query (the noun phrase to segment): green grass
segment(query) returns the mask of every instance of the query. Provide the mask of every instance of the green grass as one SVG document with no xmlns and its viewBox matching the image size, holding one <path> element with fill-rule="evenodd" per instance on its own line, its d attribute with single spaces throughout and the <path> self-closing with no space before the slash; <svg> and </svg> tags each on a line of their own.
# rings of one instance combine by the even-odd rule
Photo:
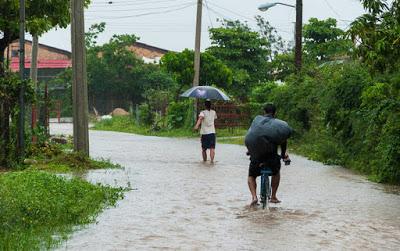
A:
<svg viewBox="0 0 400 251">
<path fill-rule="evenodd" d="M 38 162 L 29 166 L 29 168 L 34 169 L 50 171 L 57 172 L 79 172 L 86 171 L 92 169 L 100 169 L 121 168 L 121 166 L 117 164 L 111 163 L 110 160 L 104 159 L 98 159 L 98 160 L 90 158 L 82 153 L 70 152 L 72 153 L 63 153 L 56 156 L 49 160 L 38 161 Z"/>
<path fill-rule="evenodd" d="M 18 172 L 0 173 L 0 250 L 39 250 L 48 249 L 54 247 L 68 236 L 77 226 L 93 222 L 96 216 L 106 207 L 115 205 L 118 199 L 122 198 L 122 189 L 99 185 L 94 185 L 78 178 L 73 178 L 69 179 L 40 171 L 22 171 Z"/>
<path fill-rule="evenodd" d="M 244 136 L 240 137 L 234 137 L 228 138 L 230 137 L 224 138 L 220 138 L 218 139 L 218 143 L 227 144 L 233 144 L 240 145 L 244 145 Z"/>
<path fill-rule="evenodd" d="M 17 171 L 3 170 L 6 172 L 0 172 L 0 250 L 42 250 L 54 247 L 68 236 L 76 227 L 93 221 L 97 215 L 106 207 L 114 205 L 118 199 L 122 198 L 123 188 L 113 188 L 106 186 L 92 184 L 79 178 L 65 178 L 51 173 L 68 173 L 79 174 L 90 169 L 121 168 L 119 164 L 114 164 L 107 160 L 101 159 L 95 160 L 81 153 L 72 152 L 71 143 L 63 145 L 46 141 L 41 144 L 33 145 L 29 150 L 29 160 L 18 166 Z"/>
<path fill-rule="evenodd" d="M 72 146 L 68 144 L 47 143 L 41 146 L 34 146 L 32 147 L 30 159 L 26 165 L 23 165 L 18 168 L 22 170 L 27 169 L 41 170 L 59 173 L 77 172 L 81 172 L 86 171 L 92 169 L 99 169 L 122 168 L 120 165 L 112 163 L 107 159 L 93 159 L 81 153 L 72 151 Z"/>
<path fill-rule="evenodd" d="M 191 128 L 183 128 L 175 129 L 167 128 L 162 128 L 159 130 L 153 130 L 148 126 L 141 126 L 137 125 L 135 121 L 129 116 L 117 116 L 110 119 L 101 121 L 96 123 L 92 129 L 97 130 L 123 132 L 144 135 L 149 136 L 172 137 L 198 137 L 199 133 Z M 231 129 L 217 129 L 217 136 L 220 137 L 241 136 L 245 134 L 247 130 L 240 128 L 235 128 Z"/>
</svg>

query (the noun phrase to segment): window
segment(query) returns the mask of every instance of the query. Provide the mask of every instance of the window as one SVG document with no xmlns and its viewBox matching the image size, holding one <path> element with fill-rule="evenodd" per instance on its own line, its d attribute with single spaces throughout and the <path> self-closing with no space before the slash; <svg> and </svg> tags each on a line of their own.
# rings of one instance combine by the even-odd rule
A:
<svg viewBox="0 0 400 251">
<path fill-rule="evenodd" d="M 11 56 L 12 57 L 18 57 L 18 49 L 12 49 Z"/>
</svg>

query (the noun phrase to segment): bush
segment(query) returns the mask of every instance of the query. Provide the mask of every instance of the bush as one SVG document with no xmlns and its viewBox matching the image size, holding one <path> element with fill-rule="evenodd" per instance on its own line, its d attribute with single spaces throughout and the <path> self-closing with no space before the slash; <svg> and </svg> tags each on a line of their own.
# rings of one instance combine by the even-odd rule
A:
<svg viewBox="0 0 400 251">
<path fill-rule="evenodd" d="M 193 103 L 189 101 L 182 101 L 180 102 L 171 102 L 168 108 L 168 113 L 167 117 L 168 125 L 171 128 L 179 128 L 191 126 L 191 123 L 188 123 L 188 119 L 192 118 L 193 116 L 193 108 Z"/>
<path fill-rule="evenodd" d="M 154 113 L 151 110 L 149 105 L 145 103 L 144 103 L 139 106 L 139 118 L 140 124 L 147 125 L 152 125 L 154 121 L 155 117 Z"/>
<path fill-rule="evenodd" d="M 253 90 L 250 107 L 253 112 L 259 113 L 263 102 L 270 101 L 275 103 L 278 109 L 277 116 L 287 121 L 295 130 L 294 139 L 296 150 L 310 158 L 330 164 L 338 164 L 358 170 L 368 175 L 374 180 L 380 182 L 400 183 L 400 80 L 400 74 L 371 75 L 364 66 L 359 63 L 354 62 L 337 65 L 329 65 L 315 69 L 300 77 L 289 77 L 286 83 L 274 87 L 269 83 L 261 85 Z M 263 97 L 263 92 L 268 94 Z"/>
</svg>

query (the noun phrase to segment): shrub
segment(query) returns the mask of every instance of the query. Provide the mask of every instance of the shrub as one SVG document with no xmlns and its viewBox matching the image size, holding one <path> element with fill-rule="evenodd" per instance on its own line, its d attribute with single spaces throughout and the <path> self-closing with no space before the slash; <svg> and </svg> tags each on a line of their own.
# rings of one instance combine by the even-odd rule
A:
<svg viewBox="0 0 400 251">
<path fill-rule="evenodd" d="M 155 116 L 153 112 L 151 110 L 149 105 L 145 103 L 144 103 L 139 106 L 139 116 L 140 124 L 147 125 L 149 125 L 153 124 Z"/>
<path fill-rule="evenodd" d="M 178 102 L 171 102 L 168 108 L 168 116 L 167 114 L 168 122 L 168 126 L 172 128 L 178 128 L 187 127 L 188 123 L 187 124 L 188 117 L 193 117 L 193 110 L 193 106 L 192 102 L 188 101 L 182 101 Z"/>
</svg>

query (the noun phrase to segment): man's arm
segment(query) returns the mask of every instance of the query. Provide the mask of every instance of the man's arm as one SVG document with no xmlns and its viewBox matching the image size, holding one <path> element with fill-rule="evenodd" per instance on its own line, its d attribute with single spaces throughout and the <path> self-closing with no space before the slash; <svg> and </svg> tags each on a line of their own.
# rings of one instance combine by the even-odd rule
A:
<svg viewBox="0 0 400 251">
<path fill-rule="evenodd" d="M 287 149 L 287 141 L 286 141 L 280 145 L 281 147 L 281 158 L 284 160 L 288 158 Z"/>
</svg>

